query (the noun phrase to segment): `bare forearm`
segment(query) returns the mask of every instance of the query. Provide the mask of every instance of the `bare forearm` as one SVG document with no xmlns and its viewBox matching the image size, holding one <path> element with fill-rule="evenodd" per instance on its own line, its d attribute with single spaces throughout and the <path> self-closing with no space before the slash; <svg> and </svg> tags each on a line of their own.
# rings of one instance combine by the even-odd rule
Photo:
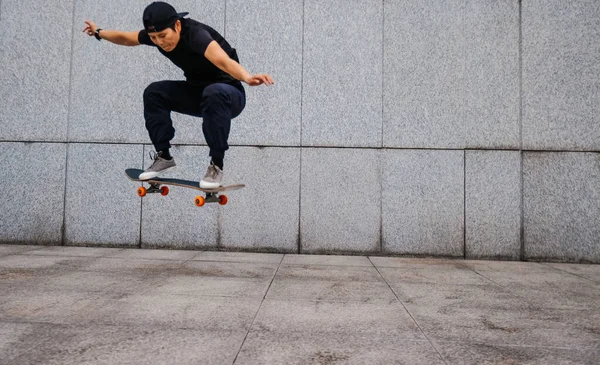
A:
<svg viewBox="0 0 600 365">
<path fill-rule="evenodd" d="M 133 46 L 137 45 L 130 41 L 126 36 L 124 32 L 116 30 L 108 30 L 102 29 L 99 33 L 99 37 L 110 42 L 118 45 L 129 46 Z"/>
<path fill-rule="evenodd" d="M 251 78 L 251 75 L 245 68 L 235 61 L 231 59 L 229 59 L 222 64 L 224 65 L 220 65 L 219 68 L 233 77 L 238 80 L 246 82 Z"/>
</svg>

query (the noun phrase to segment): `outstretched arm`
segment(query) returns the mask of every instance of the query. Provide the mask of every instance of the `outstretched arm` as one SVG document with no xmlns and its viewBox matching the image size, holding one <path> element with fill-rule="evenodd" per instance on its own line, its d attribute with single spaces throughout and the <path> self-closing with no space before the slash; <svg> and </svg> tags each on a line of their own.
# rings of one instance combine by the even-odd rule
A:
<svg viewBox="0 0 600 365">
<path fill-rule="evenodd" d="M 108 30 L 102 29 L 99 33 L 100 38 L 104 39 L 112 43 L 125 46 L 135 46 L 140 45 L 138 38 L 139 31 L 131 32 L 124 32 L 116 30 Z M 86 25 L 82 31 L 85 32 L 90 36 L 94 36 L 95 33 L 98 28 L 93 21 L 85 20 Z"/>
<path fill-rule="evenodd" d="M 207 48 L 205 53 L 205 57 L 216 66 L 236 79 L 244 82 L 251 86 L 257 86 L 263 84 L 270 85 L 274 83 L 274 82 L 270 75 L 264 74 L 251 75 L 247 70 L 236 61 L 231 59 L 216 41 L 212 41 Z"/>
</svg>

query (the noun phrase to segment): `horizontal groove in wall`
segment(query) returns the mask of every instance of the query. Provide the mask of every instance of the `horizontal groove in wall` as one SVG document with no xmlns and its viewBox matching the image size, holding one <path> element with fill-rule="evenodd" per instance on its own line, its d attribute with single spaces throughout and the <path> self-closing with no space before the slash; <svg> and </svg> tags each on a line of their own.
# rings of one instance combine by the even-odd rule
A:
<svg viewBox="0 0 600 365">
<path fill-rule="evenodd" d="M 314 149 L 354 149 L 377 150 L 433 150 L 468 151 L 513 151 L 517 152 L 521 151 L 526 152 L 553 152 L 558 153 L 562 152 L 585 153 L 600 153 L 600 150 L 568 150 L 548 149 L 528 150 L 530 149 L 508 148 L 455 148 L 449 147 L 445 148 L 429 147 L 373 147 L 351 146 L 301 146 L 279 145 L 244 145 L 230 144 L 229 147 L 266 148 L 291 148 Z M 35 143 L 54 144 L 82 144 L 99 145 L 103 144 L 110 145 L 150 145 L 150 143 L 118 142 L 72 142 L 50 141 L 45 141 L 37 140 L 33 141 L 11 140 L 0 140 L 0 143 L 18 143 L 31 144 Z M 202 144 L 172 144 L 173 147 L 185 147 L 190 146 L 205 147 L 208 145 Z"/>
</svg>

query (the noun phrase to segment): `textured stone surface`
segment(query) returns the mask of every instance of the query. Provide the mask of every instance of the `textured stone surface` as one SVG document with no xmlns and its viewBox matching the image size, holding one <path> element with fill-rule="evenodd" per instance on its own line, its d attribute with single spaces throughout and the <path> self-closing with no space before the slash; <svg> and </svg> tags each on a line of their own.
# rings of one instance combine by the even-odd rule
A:
<svg viewBox="0 0 600 365">
<path fill-rule="evenodd" d="M 27 255 L 46 256 L 71 256 L 76 257 L 80 256 L 87 257 L 99 257 L 110 256 L 116 253 L 121 251 L 123 249 L 117 248 L 108 248 L 90 247 L 84 250 L 78 247 L 51 246 L 49 247 L 41 248 L 23 253 Z"/>
<path fill-rule="evenodd" d="M 568 272 L 579 276 L 584 277 L 590 280 L 600 283 L 600 265 L 571 264 L 563 264 L 558 263 L 554 264 L 549 264 L 550 266 L 562 271 Z"/>
<path fill-rule="evenodd" d="M 363 303 L 390 303 L 395 301 L 395 296 L 388 286 L 374 267 L 354 266 L 289 265 L 288 265 L 279 266 L 275 279 L 269 288 L 268 299 L 281 299 L 288 300 L 292 298 L 306 300 L 329 301 L 355 301 Z"/>
<path fill-rule="evenodd" d="M 65 227 L 65 245 L 106 245 L 135 246 L 139 245 L 141 201 L 136 192 L 137 188 L 134 182 L 128 180 L 124 173 L 125 168 L 140 168 L 142 160 L 142 146 L 131 145 L 70 144 L 68 149 Z"/>
<path fill-rule="evenodd" d="M 223 331 L 213 330 L 209 331 L 185 329 L 153 328 L 139 328 L 132 326 L 94 326 L 51 326 L 50 336 L 52 340 L 41 344 L 15 360 L 17 364 L 62 364 L 67 365 L 100 363 L 113 364 L 127 364 L 142 363 L 165 364 L 171 363 L 184 364 L 231 364 L 245 336 L 245 331 Z"/>
<path fill-rule="evenodd" d="M 150 260 L 189 260 L 198 254 L 194 251 L 169 250 L 149 249 L 123 249 L 121 250 L 111 252 L 105 255 L 106 257 L 126 259 L 129 258 L 136 258 Z"/>
<path fill-rule="evenodd" d="M 8 363 L 19 356 L 30 351 L 41 344 L 51 339 L 48 324 L 12 323 L 0 322 L 0 358 L 4 363 Z"/>
<path fill-rule="evenodd" d="M 523 94 L 523 148 L 528 149 L 543 149 L 596 150 L 600 149 L 600 105 L 599 101 L 600 78 L 600 29 L 599 25 L 600 9 L 596 0 L 563 1 L 559 0 L 535 0 L 522 2 Z"/>
<path fill-rule="evenodd" d="M 464 221 L 464 151 L 400 150 L 385 150 L 383 160 L 382 219 L 383 241 L 383 252 L 387 253 L 443 255 L 448 256 L 462 256 L 464 245 L 463 233 Z"/>
<path fill-rule="evenodd" d="M 20 140 L 67 141 L 67 121 L 68 115 L 71 57 L 71 34 L 70 29 L 73 19 L 73 2 L 54 0 L 45 2 L 43 7 L 35 0 L 12 1 L 7 0 L 0 2 L 0 33 L 11 36 L 0 37 L 0 114 L 1 133 L 0 140 Z M 52 34 L 51 40 L 43 34 Z"/>
<path fill-rule="evenodd" d="M 54 256 L 31 255 L 26 252 L 0 257 L 0 362 L 7 365 L 36 364 L 126 363 L 295 364 L 370 363 L 431 364 L 529 363 L 534 364 L 595 364 L 600 344 L 600 314 L 597 309 L 599 284 L 583 276 L 596 273 L 592 265 L 575 265 L 499 261 L 369 257 L 377 268 L 343 256 L 315 256 L 314 264 L 302 264 L 308 254 L 290 264 L 230 261 L 232 254 L 224 252 L 205 252 L 213 261 L 179 260 L 191 251 L 157 251 L 156 257 L 146 250 L 122 249 L 123 258 L 93 257 L 99 249 L 83 247 L 70 247 Z M 552 307 L 562 298 L 561 307 Z"/>
<path fill-rule="evenodd" d="M 304 335 L 293 333 L 285 334 L 256 331 L 250 332 L 240 352 L 236 363 L 261 365 L 267 364 L 381 364 L 440 365 L 444 363 L 440 356 L 428 341 L 412 341 L 406 340 L 401 337 L 391 337 L 375 334 L 367 336 L 355 335 L 353 330 L 346 333 L 334 334 L 316 334 Z"/>
<path fill-rule="evenodd" d="M 90 19 L 96 22 L 99 27 L 124 31 L 138 31 L 143 28 L 142 19 L 143 10 L 150 3 L 145 1 L 125 3 L 119 1 L 101 2 L 90 0 L 79 0 L 75 10 L 75 18 L 73 48 L 73 61 L 69 140 L 75 141 L 130 142 L 149 142 L 143 115 L 143 91 L 151 82 L 165 80 L 184 80 L 183 72 L 152 47 L 142 45 L 134 48 L 120 46 L 104 41 L 99 42 L 81 32 L 84 26 L 83 20 Z M 224 29 L 224 2 L 220 0 L 178 0 L 169 2 L 180 12 L 190 12 L 190 17 L 211 26 L 221 33 Z M 205 144 L 202 132 L 202 119 L 171 113 L 177 133 L 172 143 Z"/>
<path fill-rule="evenodd" d="M 18 242 L 44 244 L 60 244 L 62 240 L 62 234 L 61 230 L 63 223 L 65 179 L 65 166 L 66 144 L 58 144 L 0 143 L 0 170 L 2 170 L 2 188 L 5 193 L 2 198 L 0 213 L 0 242 L 14 243 Z"/>
<path fill-rule="evenodd" d="M 384 103 L 384 146 L 395 147 L 442 148 L 484 147 L 493 148 L 515 148 L 519 146 L 518 21 L 518 4 L 512 0 L 492 1 L 405 1 L 394 0 L 385 2 L 384 59 L 383 97 Z"/>
<path fill-rule="evenodd" d="M 385 2 L 383 104 L 384 111 L 383 145 L 391 147 L 411 147 L 462 148 L 465 144 L 465 126 L 463 110 L 465 88 L 463 77 L 464 40 L 462 32 L 464 27 L 463 13 L 465 9 L 463 2 L 451 0 L 432 1 L 408 1 L 392 0 Z"/>
<path fill-rule="evenodd" d="M 524 233 L 525 255 L 526 259 L 549 259 L 563 261 L 583 261 L 600 262 L 600 190 L 600 153 L 540 153 L 525 153 L 523 170 L 524 178 Z"/>
<path fill-rule="evenodd" d="M 258 310 L 261 299 L 257 298 L 244 298 L 240 297 L 233 300 L 228 297 L 203 297 L 183 295 L 176 295 L 164 293 L 159 297 L 152 295 L 130 295 L 122 299 L 116 300 L 104 305 L 88 322 L 103 325 L 124 325 L 144 327 L 155 327 L 177 329 L 224 330 L 236 331 L 241 330 L 248 330 L 253 318 Z"/>
<path fill-rule="evenodd" d="M 197 254 L 192 260 L 197 261 L 208 261 L 231 262 L 265 263 L 278 264 L 282 261 L 284 255 L 280 254 L 256 253 L 232 252 L 221 252 L 205 251 Z"/>
<path fill-rule="evenodd" d="M 402 282 L 389 283 L 414 319 L 418 323 L 426 336 L 437 343 L 443 341 L 459 341 L 463 343 L 473 343 L 565 347 L 592 347 L 600 344 L 596 331 L 600 320 L 598 313 L 592 310 L 570 309 L 555 310 L 543 308 L 529 302 L 515 293 L 512 287 L 502 287 L 493 283 L 486 285 L 422 284 L 410 284 Z M 565 281 L 561 286 L 570 285 Z"/>
<path fill-rule="evenodd" d="M 36 250 L 40 247 L 39 246 L 33 245 L 8 245 L 4 246 L 0 246 L 0 256 L 4 256 L 9 255 L 21 253 L 28 251 L 31 252 Z"/>
<path fill-rule="evenodd" d="M 142 247 L 149 247 L 192 248 L 217 247 L 217 242 L 221 207 L 217 204 L 207 204 L 202 207 L 197 207 L 194 202 L 196 196 L 205 196 L 204 192 L 183 187 L 168 186 L 170 192 L 167 197 L 160 194 L 149 194 L 142 199 Z M 171 149 L 171 153 L 177 165 L 176 169 L 168 172 L 165 176 L 195 181 L 199 181 L 204 175 L 210 160 L 208 147 L 190 146 L 183 146 Z M 149 151 L 155 151 L 153 147 L 146 146 L 144 156 L 144 168 L 150 166 L 152 162 L 149 157 Z M 230 182 L 230 178 L 226 172 L 224 184 Z M 129 184 L 132 191 L 135 185 Z"/>
<path fill-rule="evenodd" d="M 334 146 L 381 146 L 382 104 L 382 37 L 383 15 L 382 3 L 364 0 L 349 1 L 343 0 L 322 1 L 318 0 L 306 0 L 304 11 L 303 80 L 302 111 L 302 145 Z"/>
<path fill-rule="evenodd" d="M 508 346 L 496 343 L 480 344 L 474 344 L 455 342 L 437 342 L 438 347 L 442 356 L 446 359 L 449 364 L 479 365 L 484 364 L 518 364 L 539 365 L 554 364 L 577 365 L 590 365 L 595 364 L 600 356 L 600 350 L 597 348 L 556 348 L 525 346 Z"/>
<path fill-rule="evenodd" d="M 300 146 L 301 121 L 302 29 L 303 0 L 295 0 L 282 2 L 277 0 L 227 0 L 226 23 L 226 39 L 237 51 L 241 63 L 251 74 L 268 73 L 274 78 L 275 84 L 269 87 L 262 86 L 256 87 L 246 86 L 247 100 L 246 108 L 242 114 L 233 121 L 230 143 L 287 146 Z"/>
<path fill-rule="evenodd" d="M 487 148 L 519 148 L 520 143 L 519 128 L 519 23 L 519 2 L 512 0 L 489 1 L 473 0 L 465 0 L 464 21 L 464 83 L 464 115 L 466 147 Z"/>
<path fill-rule="evenodd" d="M 327 255 L 311 255 L 295 254 L 285 255 L 281 264 L 292 265 L 316 265 L 339 266 L 353 266 L 370 267 L 372 265 L 368 258 L 363 256 L 349 256 Z"/>
<path fill-rule="evenodd" d="M 516 151 L 466 151 L 465 192 L 466 258 L 496 258 L 519 259 L 521 246 L 520 232 L 521 222 L 521 178 L 520 153 Z"/>
<path fill-rule="evenodd" d="M 405 340 L 424 340 L 425 338 L 409 315 L 397 301 L 386 303 L 332 302 L 300 300 L 275 300 L 265 299 L 255 320 L 253 326 L 264 331 L 282 334 L 309 333 L 315 336 L 336 336 L 351 334 L 362 337 L 383 336 L 390 338 L 401 338 Z"/>
<path fill-rule="evenodd" d="M 330 252 L 343 251 L 366 252 L 380 252 L 381 200 L 381 151 L 366 149 L 304 149 L 302 153 L 301 202 L 301 252 Z"/>
<path fill-rule="evenodd" d="M 230 150 L 225 160 L 225 178 L 228 183 L 242 183 L 247 185 L 244 189 L 226 194 L 230 197 L 228 204 L 222 208 L 221 245 L 225 248 L 236 248 L 270 250 L 285 252 L 298 252 L 298 237 L 300 174 L 300 150 L 296 148 L 269 148 L 237 147 Z"/>
</svg>

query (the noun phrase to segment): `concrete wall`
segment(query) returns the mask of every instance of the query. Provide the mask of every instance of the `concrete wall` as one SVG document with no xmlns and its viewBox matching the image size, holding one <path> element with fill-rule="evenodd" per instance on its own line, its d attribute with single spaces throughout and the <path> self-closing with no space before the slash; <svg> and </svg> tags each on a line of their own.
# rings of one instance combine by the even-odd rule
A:
<svg viewBox="0 0 600 365">
<path fill-rule="evenodd" d="M 234 121 L 226 163 L 226 182 L 247 184 L 247 189 L 231 193 L 228 206 L 194 207 L 194 191 L 174 188 L 169 196 L 137 197 L 137 185 L 124 178 L 124 168 L 148 166 L 149 141 L 144 127 L 142 93 L 147 84 L 160 79 L 182 79 L 182 72 L 149 47 L 128 48 L 97 41 L 81 33 L 84 19 L 92 19 L 105 29 L 139 30 L 142 11 L 149 1 L 46 0 L 0 0 L 0 168 L 3 184 L 0 214 L 0 243 L 165 247 L 317 253 L 321 252 L 432 255 L 483 258 L 582 261 L 600 262 L 600 4 L 597 0 L 170 0 L 177 9 L 218 29 L 237 48 L 243 65 L 252 72 L 268 72 L 276 79 L 276 86 L 249 89 L 246 111 Z M 174 114 L 177 131 L 173 152 L 180 167 L 173 176 L 196 179 L 204 172 L 208 159 L 200 119 Z"/>
</svg>

